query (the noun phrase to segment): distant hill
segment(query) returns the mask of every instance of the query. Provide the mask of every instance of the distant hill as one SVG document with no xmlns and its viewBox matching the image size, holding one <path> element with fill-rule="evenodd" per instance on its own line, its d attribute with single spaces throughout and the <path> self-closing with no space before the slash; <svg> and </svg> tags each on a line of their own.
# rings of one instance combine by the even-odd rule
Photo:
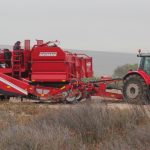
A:
<svg viewBox="0 0 150 150">
<path fill-rule="evenodd" d="M 112 75 L 114 70 L 115 68 L 116 70 L 116 67 L 126 64 L 131 64 L 138 63 L 138 57 L 137 59 L 136 54 L 128 53 L 109 52 L 90 51 L 78 50 L 68 50 L 76 53 L 84 53 L 92 57 L 93 57 L 93 65 L 94 73 L 96 76 L 107 75 Z M 0 49 L 5 48 L 12 49 L 12 46 L 8 45 L 0 45 Z"/>
<path fill-rule="evenodd" d="M 0 49 L 8 48 L 6 49 L 12 49 L 12 46 L 10 45 L 0 45 Z"/>
</svg>

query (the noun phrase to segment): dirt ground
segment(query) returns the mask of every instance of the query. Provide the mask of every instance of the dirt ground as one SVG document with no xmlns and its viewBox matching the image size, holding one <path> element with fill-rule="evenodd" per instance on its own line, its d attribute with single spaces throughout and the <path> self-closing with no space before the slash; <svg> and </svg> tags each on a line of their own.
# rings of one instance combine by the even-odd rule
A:
<svg viewBox="0 0 150 150">
<path fill-rule="evenodd" d="M 95 106 L 99 106 L 100 105 L 105 104 L 110 107 L 117 107 L 121 109 L 128 108 L 129 106 L 130 105 L 125 103 L 121 100 L 114 99 L 110 98 L 106 98 L 97 96 L 92 96 L 92 99 L 89 101 L 87 101 L 84 99 L 78 103 L 76 104 L 66 104 L 58 103 L 54 103 L 43 101 L 44 102 L 39 102 L 35 100 L 31 100 L 23 99 L 23 102 L 21 102 L 21 99 L 17 98 L 11 98 L 8 104 L 10 103 L 10 105 L 18 105 L 16 104 L 28 105 L 26 104 L 33 106 L 41 108 L 51 109 L 68 108 L 75 108 L 79 106 L 80 105 L 85 104 L 89 104 L 89 105 L 91 104 Z"/>
<path fill-rule="evenodd" d="M 20 105 L 25 106 L 29 106 L 34 108 L 32 109 L 46 109 L 44 110 L 50 109 L 55 110 L 63 108 L 75 108 L 79 106 L 79 105 L 86 104 L 90 105 L 90 104 L 95 106 L 96 107 L 101 106 L 99 105 L 104 105 L 104 104 L 111 108 L 127 109 L 134 106 L 135 107 L 140 107 L 140 106 L 132 104 L 128 104 L 124 102 L 122 101 L 124 100 L 119 100 L 115 99 L 107 98 L 96 96 L 92 96 L 92 100 L 91 101 L 87 101 L 84 99 L 78 103 L 76 104 L 67 104 L 57 103 L 43 102 L 43 103 L 33 100 L 28 100 L 24 99 L 22 103 L 20 99 L 13 98 L 9 100 L 11 101 L 7 102 L 7 105 L 10 105 L 10 107 L 14 105 L 17 106 L 17 105 L 20 106 Z M 150 109 L 150 105 L 146 105 L 144 106 L 146 109 Z M 5 102 L 4 103 L 0 103 L 0 109 L 2 104 L 3 105 Z"/>
</svg>

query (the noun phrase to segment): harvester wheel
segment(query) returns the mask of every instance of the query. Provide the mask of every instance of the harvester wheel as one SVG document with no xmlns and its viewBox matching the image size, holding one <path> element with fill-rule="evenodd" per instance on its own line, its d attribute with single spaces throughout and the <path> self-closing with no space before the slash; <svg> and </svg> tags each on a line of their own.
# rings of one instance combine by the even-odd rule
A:
<svg viewBox="0 0 150 150">
<path fill-rule="evenodd" d="M 76 98 L 76 96 L 73 90 L 69 90 L 68 92 L 68 96 L 66 97 L 66 101 L 71 104 L 77 103 L 78 102 Z"/>
<path fill-rule="evenodd" d="M 78 95 L 76 95 L 76 99 L 77 101 L 81 101 L 83 97 L 83 95 L 81 91 L 78 91 Z"/>
<path fill-rule="evenodd" d="M 145 82 L 143 78 L 138 75 L 129 75 L 124 81 L 123 92 L 124 100 L 128 102 L 128 103 L 143 104 L 147 104 L 148 100 L 148 87 Z"/>
<path fill-rule="evenodd" d="M 78 90 L 70 90 L 68 91 L 68 95 L 66 96 L 66 100 L 68 103 L 72 103 L 73 104 L 78 102 L 82 100 L 83 97 L 82 92 L 77 89 Z"/>
</svg>

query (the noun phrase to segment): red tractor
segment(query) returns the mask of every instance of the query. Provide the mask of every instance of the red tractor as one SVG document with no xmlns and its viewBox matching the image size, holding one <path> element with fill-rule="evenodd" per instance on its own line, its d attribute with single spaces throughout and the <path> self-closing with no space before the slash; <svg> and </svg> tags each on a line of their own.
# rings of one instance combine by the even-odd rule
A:
<svg viewBox="0 0 150 150">
<path fill-rule="evenodd" d="M 123 79 L 123 84 L 124 82 L 123 88 L 123 92 L 124 100 L 125 100 L 130 103 L 139 103 L 144 104 L 149 102 L 150 100 L 150 54 L 148 53 L 141 53 L 141 51 L 139 51 L 138 57 L 141 57 L 138 69 L 137 71 L 129 71 L 129 72 Z"/>
</svg>

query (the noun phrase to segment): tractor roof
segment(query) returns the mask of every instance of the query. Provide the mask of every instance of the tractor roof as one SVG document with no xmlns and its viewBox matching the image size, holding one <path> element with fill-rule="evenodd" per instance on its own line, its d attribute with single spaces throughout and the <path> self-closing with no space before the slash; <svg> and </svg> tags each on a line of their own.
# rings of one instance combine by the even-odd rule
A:
<svg viewBox="0 0 150 150">
<path fill-rule="evenodd" d="M 150 53 L 140 53 L 136 56 L 139 57 L 150 57 Z"/>
</svg>

